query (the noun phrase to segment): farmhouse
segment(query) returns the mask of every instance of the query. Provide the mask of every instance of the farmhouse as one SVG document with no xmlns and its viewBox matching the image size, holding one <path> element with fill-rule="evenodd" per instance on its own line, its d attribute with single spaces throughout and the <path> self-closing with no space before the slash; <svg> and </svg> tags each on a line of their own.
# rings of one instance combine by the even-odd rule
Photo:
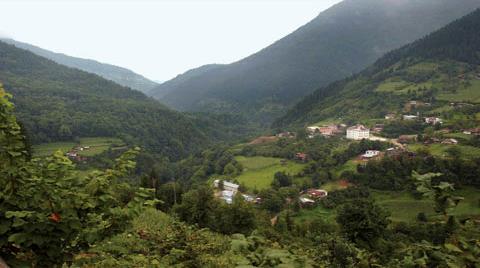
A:
<svg viewBox="0 0 480 268">
<path fill-rule="evenodd" d="M 299 160 L 304 162 L 308 160 L 308 155 L 304 153 L 300 152 L 299 152 L 295 154 L 295 159 Z"/>
<path fill-rule="evenodd" d="M 233 198 L 235 195 L 236 194 L 232 191 L 227 190 L 223 190 L 221 195 L 221 199 L 222 199 L 228 204 L 232 204 L 233 202 Z"/>
<path fill-rule="evenodd" d="M 361 156 L 364 158 L 372 158 L 378 156 L 379 156 L 380 152 L 381 151 L 375 150 L 368 150 L 365 152 L 366 153 Z"/>
<path fill-rule="evenodd" d="M 367 139 L 370 137 L 370 130 L 364 126 L 362 125 L 357 125 L 347 129 L 346 139 L 358 140 Z"/>
<path fill-rule="evenodd" d="M 443 124 L 442 119 L 435 117 L 426 117 L 425 119 L 425 123 L 434 125 L 439 124 Z"/>
<path fill-rule="evenodd" d="M 394 120 L 396 117 L 396 115 L 392 113 L 388 113 L 390 114 L 386 114 L 385 117 L 386 120 Z"/>
<path fill-rule="evenodd" d="M 322 198 L 327 196 L 328 194 L 329 193 L 325 190 L 319 189 L 310 189 L 306 191 L 306 193 L 310 198 L 314 198 L 314 199 L 318 198 Z"/>
<path fill-rule="evenodd" d="M 400 137 L 399 135 L 398 142 L 402 144 L 413 143 L 417 141 L 418 136 L 416 135 L 401 135 Z"/>
<path fill-rule="evenodd" d="M 307 128 L 308 131 L 312 134 L 320 134 L 326 136 L 332 136 L 340 132 L 340 131 L 337 125 L 330 125 L 328 126 L 312 126 Z"/>
<path fill-rule="evenodd" d="M 223 181 L 223 190 L 228 191 L 230 191 L 234 193 L 235 195 L 238 191 L 239 185 L 226 181 Z M 219 181 L 218 179 L 214 181 L 214 186 L 215 188 L 219 188 L 220 184 L 220 179 Z"/>
<path fill-rule="evenodd" d="M 278 133 L 276 136 L 280 138 L 293 138 L 295 137 L 295 133 L 291 132 L 280 132 L 282 133 Z"/>
<path fill-rule="evenodd" d="M 414 115 L 403 115 L 403 120 L 415 120 L 419 117 L 418 116 Z"/>
<path fill-rule="evenodd" d="M 377 133 L 378 133 L 382 132 L 384 128 L 384 124 L 376 124 L 372 130 L 372 132 Z"/>
<path fill-rule="evenodd" d="M 446 139 L 442 141 L 442 144 L 454 145 L 458 144 L 458 140 L 451 138 L 450 139 Z"/>
<path fill-rule="evenodd" d="M 304 197 L 300 197 L 299 200 L 302 205 L 312 205 L 316 202 L 314 200 Z"/>
</svg>

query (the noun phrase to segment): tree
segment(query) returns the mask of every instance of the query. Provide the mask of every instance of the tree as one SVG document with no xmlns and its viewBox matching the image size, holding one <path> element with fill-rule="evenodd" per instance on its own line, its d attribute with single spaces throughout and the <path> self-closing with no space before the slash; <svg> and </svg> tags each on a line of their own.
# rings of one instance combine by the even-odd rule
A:
<svg viewBox="0 0 480 268">
<path fill-rule="evenodd" d="M 390 215 L 380 207 L 376 205 L 373 201 L 365 199 L 356 199 L 346 204 L 339 209 L 336 220 L 346 237 L 353 242 L 360 244 L 365 244 L 371 246 L 375 243 L 377 239 L 383 236 L 389 223 L 388 216 Z"/>
<path fill-rule="evenodd" d="M 264 189 L 266 190 L 262 190 L 259 194 L 260 199 L 261 197 L 261 206 L 271 212 L 275 213 L 280 212 L 283 207 L 284 201 L 282 197 L 278 192 L 273 189 Z"/>
<path fill-rule="evenodd" d="M 214 225 L 214 210 L 218 207 L 219 203 L 214 197 L 212 189 L 207 186 L 203 185 L 195 189 L 189 191 L 182 195 L 182 203 L 177 205 L 173 208 L 176 215 L 182 220 L 188 223 L 193 224 L 197 224 L 201 227 L 208 227 Z"/>
<path fill-rule="evenodd" d="M 290 176 L 288 175 L 284 172 L 276 172 L 274 175 L 274 179 L 271 186 L 277 189 L 283 187 L 287 187 L 291 185 L 292 183 Z"/>
<path fill-rule="evenodd" d="M 218 207 L 215 212 L 215 220 L 214 229 L 222 233 L 229 234 L 238 233 L 249 234 L 255 227 L 255 217 L 256 219 L 255 211 L 251 204 L 247 203 L 244 199 L 242 195 L 238 194 L 234 197 L 232 204 L 228 204 L 224 203 Z"/>
<path fill-rule="evenodd" d="M 412 176 L 415 180 L 416 190 L 420 193 L 425 197 L 432 198 L 435 204 L 435 211 L 442 214 L 447 222 L 448 220 L 448 211 L 452 208 L 456 207 L 463 198 L 459 196 L 454 196 L 453 193 L 454 189 L 453 184 L 445 182 L 441 182 L 437 185 L 432 184 L 432 179 L 444 175 L 440 173 L 427 173 L 422 175 L 414 171 L 413 170 Z"/>
</svg>

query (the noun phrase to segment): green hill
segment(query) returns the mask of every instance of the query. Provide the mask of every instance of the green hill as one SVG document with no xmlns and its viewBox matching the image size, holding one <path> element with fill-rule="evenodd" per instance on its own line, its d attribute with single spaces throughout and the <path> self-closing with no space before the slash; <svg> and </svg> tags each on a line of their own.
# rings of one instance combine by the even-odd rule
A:
<svg viewBox="0 0 480 268">
<path fill-rule="evenodd" d="M 114 81 L 118 84 L 138 90 L 145 93 L 158 85 L 158 84 L 128 69 L 109 64 L 101 63 L 97 61 L 69 56 L 61 53 L 57 53 L 43 49 L 39 47 L 11 39 L 0 39 L 0 41 L 11 44 L 19 48 L 27 50 L 35 54 L 49 59 L 59 64 L 74 68 L 98 75 L 108 80 Z"/>
<path fill-rule="evenodd" d="M 168 109 L 157 102 L 141 93 L 119 85 L 93 74 L 64 66 L 11 45 L 0 41 L 0 81 L 8 92 L 13 94 L 17 115 L 26 128 L 33 143 L 38 143 L 56 141 L 70 141 L 77 137 L 116 137 L 121 138 L 130 144 L 140 145 L 150 151 L 165 154 L 173 158 L 178 158 L 195 151 L 207 143 L 205 135 L 199 129 L 193 119 L 182 114 Z"/>
<path fill-rule="evenodd" d="M 478 34 L 480 30 L 480 10 L 476 11 L 417 41 L 387 54 L 370 67 L 356 75 L 341 81 L 336 82 L 318 90 L 300 102 L 283 117 L 276 121 L 274 126 L 282 127 L 295 125 L 299 126 L 309 123 L 340 119 L 346 122 L 382 118 L 388 113 L 414 113 L 419 112 L 425 115 L 441 115 L 447 119 L 455 115 L 454 111 L 461 109 L 470 109 L 469 114 L 475 114 L 480 100 L 480 38 Z M 413 108 L 408 105 L 411 101 L 418 102 Z"/>
<path fill-rule="evenodd" d="M 150 94 L 170 106 L 180 110 L 246 114 L 251 121 L 269 123 L 282 114 L 297 101 L 317 88 L 351 75 L 363 69 L 387 52 L 420 38 L 429 33 L 464 15 L 480 6 L 480 0 L 462 0 L 458 1 L 442 0 L 346 0 L 321 13 L 317 18 L 263 50 L 237 62 L 226 65 L 208 65 L 188 72 L 153 89 Z"/>
</svg>

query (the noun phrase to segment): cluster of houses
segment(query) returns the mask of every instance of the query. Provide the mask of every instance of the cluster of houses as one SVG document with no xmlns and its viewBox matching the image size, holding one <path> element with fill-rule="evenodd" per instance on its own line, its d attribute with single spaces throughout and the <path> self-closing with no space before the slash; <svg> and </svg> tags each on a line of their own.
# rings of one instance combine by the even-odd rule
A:
<svg viewBox="0 0 480 268">
<path fill-rule="evenodd" d="M 73 148 L 65 154 L 68 158 L 75 161 L 80 162 L 86 161 L 88 159 L 84 156 L 81 156 L 80 153 L 82 151 L 91 149 L 90 148 L 90 146 L 76 146 Z"/>
<path fill-rule="evenodd" d="M 221 192 L 219 192 L 219 198 L 223 200 L 228 204 L 232 204 L 233 203 L 233 199 L 238 192 L 239 194 L 239 185 L 228 181 L 222 181 L 218 179 L 214 181 L 214 187 L 221 190 Z M 245 201 L 254 203 L 258 203 L 262 200 L 259 198 L 257 198 L 251 195 L 243 194 L 241 194 Z"/>
<path fill-rule="evenodd" d="M 328 192 L 326 190 L 320 189 L 309 189 L 300 193 L 299 201 L 302 206 L 309 206 L 315 204 L 315 202 L 319 200 L 328 196 Z"/>
</svg>

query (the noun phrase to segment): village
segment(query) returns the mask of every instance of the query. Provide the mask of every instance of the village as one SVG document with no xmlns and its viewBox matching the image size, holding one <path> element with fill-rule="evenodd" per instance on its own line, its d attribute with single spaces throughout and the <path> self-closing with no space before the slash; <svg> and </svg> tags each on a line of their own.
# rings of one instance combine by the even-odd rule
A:
<svg viewBox="0 0 480 268">
<path fill-rule="evenodd" d="M 422 117 L 419 113 L 414 114 L 404 113 L 406 114 L 387 113 L 379 123 L 371 123 L 369 128 L 364 124 L 359 123 L 349 126 L 343 123 L 336 124 L 314 125 L 306 127 L 307 139 L 313 139 L 316 137 L 322 137 L 326 138 L 339 137 L 346 140 L 355 141 L 360 141 L 365 140 L 389 143 L 391 146 L 383 150 L 379 150 L 372 148 L 366 150 L 351 160 L 354 164 L 365 166 L 369 161 L 382 159 L 384 157 L 394 157 L 407 154 L 407 155 L 416 156 L 416 151 L 408 145 L 416 145 L 420 144 L 426 146 L 434 144 L 454 146 L 460 143 L 456 138 L 449 137 L 439 138 L 434 136 L 430 137 L 414 134 L 410 135 L 402 134 L 397 137 L 388 137 L 382 134 L 386 123 L 394 124 L 400 121 L 415 122 L 426 127 L 430 126 L 435 129 L 438 133 L 447 134 L 452 131 L 448 128 L 443 128 L 444 122 L 442 118 L 435 116 L 426 116 Z M 233 204 L 235 195 L 240 194 L 245 201 L 261 205 L 262 199 L 252 194 L 249 194 L 239 191 L 240 185 L 233 179 L 214 179 L 213 186 L 215 190 L 215 196 L 228 204 Z M 298 201 L 302 207 L 308 207 L 313 205 L 318 201 L 328 196 L 328 191 L 320 188 L 306 188 L 299 193 Z M 293 139 L 297 138 L 297 133 L 289 131 L 277 133 L 275 136 L 262 136 L 252 141 L 249 145 L 256 145 L 278 141 L 280 139 Z M 295 153 L 293 159 L 299 163 L 307 163 L 311 160 L 309 154 L 305 152 L 300 151 Z M 464 129 L 461 134 L 480 136 L 480 128 L 474 128 L 472 129 Z M 430 105 L 427 103 L 423 103 L 415 101 L 410 101 L 405 105 L 407 110 L 419 105 Z M 281 166 L 287 165 L 287 159 L 280 159 Z"/>
</svg>

